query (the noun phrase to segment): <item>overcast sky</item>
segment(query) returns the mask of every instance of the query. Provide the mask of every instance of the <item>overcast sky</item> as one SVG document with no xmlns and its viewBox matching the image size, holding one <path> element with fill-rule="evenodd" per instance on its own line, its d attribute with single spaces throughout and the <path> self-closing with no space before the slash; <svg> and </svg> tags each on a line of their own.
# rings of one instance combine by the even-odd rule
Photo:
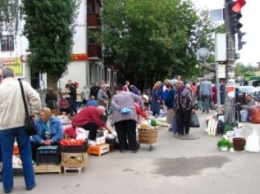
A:
<svg viewBox="0 0 260 194">
<path fill-rule="evenodd" d="M 250 63 L 250 64 L 254 65 L 258 62 L 260 62 L 260 48 L 259 50 L 260 42 L 260 32 L 258 31 L 260 22 L 259 23 L 260 15 L 260 0 L 246 0 L 246 4 L 242 9 L 242 13 L 243 17 L 240 20 L 243 25 L 241 29 L 242 32 L 246 32 L 246 34 L 243 38 L 243 40 L 247 42 L 243 47 L 241 51 L 240 52 L 240 59 L 236 61 L 244 63 L 246 65 Z M 194 3 L 198 8 L 219 9 L 224 7 L 224 0 L 192 0 Z"/>
</svg>

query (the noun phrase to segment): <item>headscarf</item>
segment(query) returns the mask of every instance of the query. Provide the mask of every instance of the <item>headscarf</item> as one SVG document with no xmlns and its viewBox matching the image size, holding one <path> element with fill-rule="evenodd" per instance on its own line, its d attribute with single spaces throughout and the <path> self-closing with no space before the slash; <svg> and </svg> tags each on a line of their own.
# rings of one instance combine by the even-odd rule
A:
<svg viewBox="0 0 260 194">
<path fill-rule="evenodd" d="M 42 108 L 41 111 L 45 113 L 46 117 L 46 118 L 47 123 L 52 115 L 52 113 L 50 109 L 46 107 L 47 108 Z"/>
</svg>

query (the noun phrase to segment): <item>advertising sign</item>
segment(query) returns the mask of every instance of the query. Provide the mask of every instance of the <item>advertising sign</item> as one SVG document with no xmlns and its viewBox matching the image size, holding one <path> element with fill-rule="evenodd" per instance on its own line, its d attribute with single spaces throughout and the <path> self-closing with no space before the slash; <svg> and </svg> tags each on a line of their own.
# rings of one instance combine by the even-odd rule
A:
<svg viewBox="0 0 260 194">
<path fill-rule="evenodd" d="M 14 70 L 15 76 L 23 76 L 23 66 L 21 61 L 19 57 L 15 58 L 0 58 L 0 60 L 3 65 L 3 67 L 8 67 Z"/>
</svg>

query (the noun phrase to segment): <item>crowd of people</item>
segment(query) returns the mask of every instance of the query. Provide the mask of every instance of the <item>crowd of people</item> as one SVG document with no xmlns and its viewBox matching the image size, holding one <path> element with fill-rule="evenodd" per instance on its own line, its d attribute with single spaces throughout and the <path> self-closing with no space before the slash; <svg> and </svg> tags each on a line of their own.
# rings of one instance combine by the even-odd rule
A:
<svg viewBox="0 0 260 194">
<path fill-rule="evenodd" d="M 59 91 L 55 92 L 52 86 L 49 87 L 45 99 L 46 107 L 41 106 L 41 100 L 38 93 L 26 82 L 22 80 L 31 116 L 35 118 L 34 122 L 39 132 L 30 138 L 25 132 L 24 125 L 25 112 L 19 84 L 12 69 L 8 68 L 0 69 L 0 133 L 0 144 L 1 148 L 0 157 L 0 163 L 2 160 L 2 166 L 3 188 L 6 193 L 10 193 L 13 188 L 12 159 L 13 149 L 14 142 L 16 138 L 20 152 L 24 173 L 26 189 L 30 190 L 34 188 L 36 184 L 34 176 L 32 160 L 36 161 L 36 154 L 37 148 L 41 146 L 56 145 L 64 138 L 65 133 L 61 121 L 56 114 L 67 114 L 71 119 L 72 127 L 68 133 L 75 133 L 76 128 L 79 127 L 89 131 L 89 143 L 94 142 L 96 139 L 98 130 L 108 130 L 109 133 L 117 134 L 120 152 L 123 153 L 129 150 L 134 153 L 138 153 L 139 145 L 137 141 L 136 127 L 141 118 L 148 119 L 146 111 L 151 111 L 153 118 L 162 115 L 166 115 L 166 120 L 170 125 L 170 129 L 175 135 L 180 136 L 189 134 L 190 130 L 190 118 L 192 113 L 198 109 L 198 102 L 202 102 L 201 112 L 209 113 L 210 103 L 216 104 L 215 96 L 218 89 L 209 81 L 205 79 L 200 82 L 184 82 L 180 75 L 174 79 L 167 79 L 163 82 L 157 81 L 152 88 L 150 92 L 144 94 L 134 85 L 127 81 L 123 84 L 118 84 L 112 93 L 108 84 L 103 83 L 100 87 L 98 81 L 91 88 L 85 87 L 81 90 L 78 82 L 68 81 L 63 92 Z M 219 88 L 221 96 L 221 103 L 224 104 L 225 89 L 222 81 Z M 108 116 L 111 112 L 112 109 L 111 123 L 107 122 Z"/>
</svg>

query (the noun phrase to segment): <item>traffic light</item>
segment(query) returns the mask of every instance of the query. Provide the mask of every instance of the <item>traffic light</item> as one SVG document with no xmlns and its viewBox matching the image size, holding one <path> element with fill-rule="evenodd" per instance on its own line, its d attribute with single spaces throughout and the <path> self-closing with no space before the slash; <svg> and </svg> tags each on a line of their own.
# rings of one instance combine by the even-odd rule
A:
<svg viewBox="0 0 260 194">
<path fill-rule="evenodd" d="M 228 9 L 230 29 L 231 34 L 235 34 L 239 32 L 240 28 L 243 26 L 240 22 L 240 20 L 242 16 L 241 12 L 241 8 L 246 4 L 246 1 L 244 0 L 240 0 L 234 1 L 228 0 Z"/>
<path fill-rule="evenodd" d="M 244 44 L 245 46 L 246 42 L 244 41 L 242 41 L 243 36 L 247 34 L 244 32 L 239 31 L 237 35 L 238 45 L 238 50 L 241 50 Z"/>
</svg>

